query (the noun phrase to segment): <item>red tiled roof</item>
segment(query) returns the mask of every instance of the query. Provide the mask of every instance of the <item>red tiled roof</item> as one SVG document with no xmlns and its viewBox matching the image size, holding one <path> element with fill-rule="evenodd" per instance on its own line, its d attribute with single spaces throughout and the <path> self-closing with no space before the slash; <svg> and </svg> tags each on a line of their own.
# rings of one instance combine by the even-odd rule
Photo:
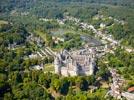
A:
<svg viewBox="0 0 134 100">
<path fill-rule="evenodd" d="M 128 92 L 134 92 L 134 87 L 130 87 L 129 89 L 128 87 Z"/>
</svg>

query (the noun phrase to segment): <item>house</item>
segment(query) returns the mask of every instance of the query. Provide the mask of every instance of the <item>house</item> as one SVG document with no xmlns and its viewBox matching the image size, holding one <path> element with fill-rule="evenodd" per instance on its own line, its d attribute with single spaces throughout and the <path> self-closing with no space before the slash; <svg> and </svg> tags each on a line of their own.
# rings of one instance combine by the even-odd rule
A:
<svg viewBox="0 0 134 100">
<path fill-rule="evenodd" d="M 102 29 L 106 27 L 107 26 L 103 23 L 101 23 L 100 25 L 100 29 L 101 27 Z"/>
<path fill-rule="evenodd" d="M 36 65 L 32 66 L 33 69 L 38 70 L 43 70 L 43 64 L 39 65 Z"/>
<path fill-rule="evenodd" d="M 134 93 L 134 86 L 129 88 L 128 87 L 128 92 L 133 93 Z"/>
<path fill-rule="evenodd" d="M 60 42 L 64 42 L 64 38 L 63 38 L 52 36 L 52 39 L 56 45 L 57 44 Z"/>
<path fill-rule="evenodd" d="M 30 60 L 31 59 L 34 59 L 38 57 L 38 55 L 36 54 L 33 54 L 29 55 Z"/>
</svg>

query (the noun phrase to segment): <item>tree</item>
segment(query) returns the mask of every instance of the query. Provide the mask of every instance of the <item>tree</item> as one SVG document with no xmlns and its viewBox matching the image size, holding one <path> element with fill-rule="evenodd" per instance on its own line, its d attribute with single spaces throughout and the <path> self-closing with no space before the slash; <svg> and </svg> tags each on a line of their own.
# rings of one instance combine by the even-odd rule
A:
<svg viewBox="0 0 134 100">
<path fill-rule="evenodd" d="M 62 85 L 60 91 L 60 93 L 64 95 L 68 94 L 68 90 L 69 90 L 70 83 L 67 78 L 64 78 L 60 80 Z"/>
<path fill-rule="evenodd" d="M 87 79 L 86 77 L 88 84 L 89 85 L 93 85 L 95 82 L 95 76 L 93 75 L 89 76 L 87 76 Z"/>
<path fill-rule="evenodd" d="M 76 86 L 80 88 L 82 90 L 87 90 L 88 88 L 88 83 L 84 77 L 77 77 L 76 82 L 75 81 Z"/>
<path fill-rule="evenodd" d="M 13 97 L 11 93 L 9 92 L 7 93 L 5 93 L 4 96 L 4 100 L 13 100 Z"/>
<path fill-rule="evenodd" d="M 59 92 L 62 86 L 62 84 L 60 80 L 58 79 L 54 79 L 56 80 L 52 80 L 51 87 L 55 90 L 57 91 L 55 92 Z"/>
</svg>

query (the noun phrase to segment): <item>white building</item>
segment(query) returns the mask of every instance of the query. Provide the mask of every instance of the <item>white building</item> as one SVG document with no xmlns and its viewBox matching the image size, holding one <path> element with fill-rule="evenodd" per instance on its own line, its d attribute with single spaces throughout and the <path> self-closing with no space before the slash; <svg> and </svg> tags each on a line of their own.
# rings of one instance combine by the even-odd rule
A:
<svg viewBox="0 0 134 100">
<path fill-rule="evenodd" d="M 60 53 L 59 53 L 56 55 L 54 63 L 55 67 L 55 73 L 58 74 L 65 76 L 70 76 L 85 75 L 92 75 L 94 73 L 95 65 L 96 65 L 94 59 L 93 55 L 90 53 L 91 52 L 85 49 L 82 50 L 76 51 L 75 51 L 68 53 L 70 52 L 65 51 L 65 50 Z"/>
<path fill-rule="evenodd" d="M 33 69 L 39 70 L 43 70 L 43 66 L 37 65 L 32 66 Z"/>
<path fill-rule="evenodd" d="M 31 59 L 34 59 L 38 57 L 38 55 L 36 54 L 33 54 L 29 55 L 30 60 Z"/>
<path fill-rule="evenodd" d="M 100 26 L 100 28 L 105 28 L 107 26 L 103 23 L 101 23 Z"/>
</svg>

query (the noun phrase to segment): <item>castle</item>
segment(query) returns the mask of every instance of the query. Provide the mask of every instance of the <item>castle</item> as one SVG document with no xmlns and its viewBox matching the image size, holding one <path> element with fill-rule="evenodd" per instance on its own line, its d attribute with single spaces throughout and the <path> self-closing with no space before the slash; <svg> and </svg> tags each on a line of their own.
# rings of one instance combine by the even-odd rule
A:
<svg viewBox="0 0 134 100">
<path fill-rule="evenodd" d="M 91 75 L 95 72 L 94 71 L 96 65 L 95 62 L 95 58 L 94 51 L 90 49 L 91 50 L 87 49 L 82 49 L 80 50 L 69 52 L 65 50 L 64 50 L 59 53 L 57 53 L 54 61 L 55 69 L 55 73 L 58 74 L 62 75 L 63 76 L 70 76 L 85 75 Z"/>
</svg>

